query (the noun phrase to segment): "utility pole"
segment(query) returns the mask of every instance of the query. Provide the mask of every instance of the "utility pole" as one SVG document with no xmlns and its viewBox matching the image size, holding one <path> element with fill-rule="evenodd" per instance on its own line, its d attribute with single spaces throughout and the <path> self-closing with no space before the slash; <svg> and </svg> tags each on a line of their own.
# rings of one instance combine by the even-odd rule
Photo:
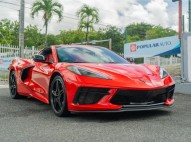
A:
<svg viewBox="0 0 191 142">
<path fill-rule="evenodd" d="M 179 19 L 178 17 L 179 21 L 178 19 L 179 23 L 178 21 L 179 25 L 179 29 L 178 32 L 179 30 L 178 35 L 180 40 L 181 39 L 182 29 L 182 0 L 176 0 L 172 0 L 172 2 L 177 2 L 178 1 L 179 3 L 178 9 L 179 13 L 178 11 L 179 15 Z"/>
<path fill-rule="evenodd" d="M 24 14 L 25 4 L 25 0 L 20 0 L 20 4 L 19 17 L 19 50 L 20 48 L 19 53 L 19 55 L 22 59 L 24 56 Z"/>
<path fill-rule="evenodd" d="M 128 37 L 127 33 L 128 31 L 127 30 L 127 26 L 125 29 L 125 40 L 126 44 L 128 41 Z"/>
<path fill-rule="evenodd" d="M 182 0 L 179 0 L 179 39 L 181 39 L 182 29 Z"/>
<path fill-rule="evenodd" d="M 184 15 L 182 15 L 182 28 L 183 34 L 185 31 L 185 26 Z"/>
<path fill-rule="evenodd" d="M 189 32 L 191 32 L 191 0 L 189 0 L 189 5 L 188 3 L 189 9 L 188 7 L 189 11 Z"/>
<path fill-rule="evenodd" d="M 110 38 L 111 39 L 99 40 L 93 40 L 88 42 L 89 43 L 94 44 L 102 42 L 109 42 L 109 49 L 112 50 L 112 39 Z M 71 43 L 74 44 L 86 44 L 87 46 L 87 42 L 80 42 L 82 43 Z"/>
<path fill-rule="evenodd" d="M 112 39 L 110 37 L 109 42 L 109 49 L 112 50 Z"/>
</svg>

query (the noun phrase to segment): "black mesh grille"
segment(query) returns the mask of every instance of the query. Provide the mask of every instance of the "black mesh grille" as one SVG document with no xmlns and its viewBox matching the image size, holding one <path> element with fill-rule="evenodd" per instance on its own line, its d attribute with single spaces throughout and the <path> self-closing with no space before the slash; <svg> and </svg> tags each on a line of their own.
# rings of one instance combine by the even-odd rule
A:
<svg viewBox="0 0 191 142">
<path fill-rule="evenodd" d="M 174 85 L 167 88 L 160 89 L 154 90 L 118 90 L 114 96 L 111 100 L 110 102 L 114 104 L 121 105 L 141 104 L 145 103 L 146 104 L 160 103 L 165 102 L 167 97 L 170 98 L 170 97 L 172 98 L 174 91 Z"/>
<path fill-rule="evenodd" d="M 101 88 L 86 88 L 88 87 L 84 88 L 83 86 L 83 88 L 79 88 L 75 96 L 74 101 L 75 104 L 96 104 L 103 96 L 108 95 L 108 93 L 109 89 Z"/>
<path fill-rule="evenodd" d="M 173 97 L 175 85 L 173 85 L 167 88 L 167 92 L 168 94 L 167 95 L 168 99 L 172 99 Z"/>
</svg>

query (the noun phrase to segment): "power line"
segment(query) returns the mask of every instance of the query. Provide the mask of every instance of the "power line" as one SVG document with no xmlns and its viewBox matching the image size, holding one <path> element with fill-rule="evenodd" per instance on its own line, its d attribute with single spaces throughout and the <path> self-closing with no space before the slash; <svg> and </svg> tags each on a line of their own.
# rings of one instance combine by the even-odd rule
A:
<svg viewBox="0 0 191 142">
<path fill-rule="evenodd" d="M 1 7 L 5 7 L 13 10 L 19 11 L 20 10 L 16 9 L 3 5 L 0 5 Z"/>
<path fill-rule="evenodd" d="M 96 25 L 104 26 L 111 25 L 108 23 L 100 22 L 97 24 Z M 70 16 L 66 16 L 64 15 L 63 17 L 75 20 L 76 20 L 80 21 L 78 20 L 80 19 L 76 18 Z M 14 3 L 1 1 L 0 2 L 8 3 L 16 6 L 21 6 L 19 5 Z M 26 7 L 24 8 L 31 9 L 32 9 L 32 8 L 24 6 Z M 69 13 L 67 14 L 72 15 L 74 14 L 69 14 Z M 31 4 L 33 3 L 29 3 L 27 4 Z"/>
<path fill-rule="evenodd" d="M 25 2 L 25 4 L 31 4 L 33 3 Z M 20 2 L 20 0 L 16 0 L 14 1 Z M 12 1 L 13 0 L 11 0 L 11 1 Z"/>
<path fill-rule="evenodd" d="M 14 3 L 2 1 L 0 1 L 2 3 L 4 3 L 16 6 L 21 6 L 19 5 Z"/>
<path fill-rule="evenodd" d="M 11 5 L 18 6 L 21 7 L 19 6 L 21 5 L 10 2 L 0 1 L 0 3 L 10 4 Z M 25 5 L 25 8 L 32 9 L 30 7 L 26 7 Z"/>
<path fill-rule="evenodd" d="M 19 6 L 21 5 L 10 2 L 7 2 L 0 0 L 0 2 L 13 5 L 15 6 Z M 111 25 L 110 24 L 101 22 L 98 23 L 94 25 L 98 25 L 106 27 L 107 25 Z M 64 16 L 66 15 L 62 16 L 65 18 L 72 19 L 78 21 L 80 20 L 77 18 L 76 18 L 69 16 Z M 26 6 L 24 7 L 31 10 L 33 8 L 27 7 Z M 57 19 L 53 18 L 51 18 L 55 20 Z M 12 9 L 13 9 L 13 8 L 9 8 Z M 71 13 L 70 15 L 72 15 Z M 28 4 L 29 4 L 29 3 L 28 2 Z M 16 9 L 14 9 L 14 10 L 15 10 Z M 68 14 L 69 14 L 69 13 L 68 12 Z"/>
<path fill-rule="evenodd" d="M 69 16 L 63 16 L 63 17 L 75 20 L 80 20 L 78 18 L 74 18 Z M 20 5 L 13 3 L 1 1 L 0 2 L 11 4 L 16 6 L 20 6 Z M 96 25 L 106 26 L 108 26 L 104 24 L 104 23 L 102 24 L 98 24 Z M 32 8 L 24 6 L 26 7 L 24 8 L 32 9 Z M 71 13 L 71 15 L 72 15 L 72 14 Z M 54 19 L 54 18 L 53 17 L 53 19 Z"/>
</svg>

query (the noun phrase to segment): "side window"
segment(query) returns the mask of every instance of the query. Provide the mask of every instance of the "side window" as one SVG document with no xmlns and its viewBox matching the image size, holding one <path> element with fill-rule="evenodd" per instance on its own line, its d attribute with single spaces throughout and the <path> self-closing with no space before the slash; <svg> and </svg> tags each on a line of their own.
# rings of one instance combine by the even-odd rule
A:
<svg viewBox="0 0 191 142">
<path fill-rule="evenodd" d="M 72 62 L 72 58 L 71 57 L 68 53 L 64 51 L 65 50 L 61 48 L 57 48 L 57 53 L 59 62 Z"/>
<path fill-rule="evenodd" d="M 44 56 L 46 58 L 46 62 L 50 62 L 53 63 L 54 61 L 54 59 L 52 53 L 52 49 L 48 47 L 49 48 L 44 48 L 39 54 Z"/>
<path fill-rule="evenodd" d="M 49 53 L 46 57 L 46 62 L 54 63 L 54 59 L 52 53 L 50 55 Z"/>
</svg>

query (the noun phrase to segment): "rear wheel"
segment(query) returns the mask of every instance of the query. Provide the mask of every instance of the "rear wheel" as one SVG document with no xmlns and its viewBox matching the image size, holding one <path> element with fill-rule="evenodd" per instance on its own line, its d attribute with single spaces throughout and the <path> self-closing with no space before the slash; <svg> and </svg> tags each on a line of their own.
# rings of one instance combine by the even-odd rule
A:
<svg viewBox="0 0 191 142">
<path fill-rule="evenodd" d="M 11 71 L 9 78 L 9 86 L 10 94 L 11 98 L 15 99 L 19 98 L 19 95 L 17 91 L 17 83 L 15 73 L 15 71 Z"/>
<path fill-rule="evenodd" d="M 63 81 L 62 77 L 57 75 L 57 77 L 56 75 L 51 83 L 50 88 L 50 101 L 51 107 L 55 114 L 56 115 L 60 117 L 65 116 L 69 116 L 70 112 L 68 111 L 67 102 L 66 90 L 64 85 L 64 81 Z"/>
</svg>

